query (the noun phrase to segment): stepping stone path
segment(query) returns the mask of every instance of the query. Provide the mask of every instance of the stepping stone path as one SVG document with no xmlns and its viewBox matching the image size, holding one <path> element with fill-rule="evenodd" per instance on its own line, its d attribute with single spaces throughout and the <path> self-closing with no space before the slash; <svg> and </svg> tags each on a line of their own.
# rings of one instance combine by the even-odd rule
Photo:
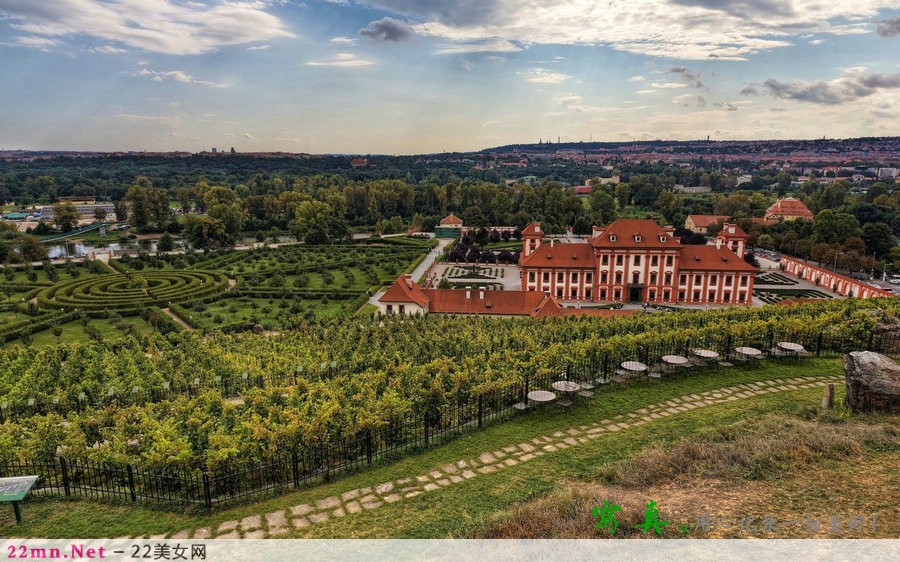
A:
<svg viewBox="0 0 900 562">
<path fill-rule="evenodd" d="M 829 383 L 841 383 L 842 377 L 806 376 L 789 380 L 775 379 L 767 381 L 741 384 L 676 398 L 643 407 L 629 414 L 620 414 L 607 419 L 534 438 L 530 441 L 504 447 L 500 450 L 485 452 L 475 457 L 444 465 L 425 474 L 411 476 L 365 488 L 351 490 L 316 500 L 310 504 L 300 504 L 284 510 L 246 517 L 239 521 L 226 521 L 215 528 L 209 527 L 182 530 L 172 534 L 171 538 L 257 538 L 281 536 L 289 533 L 291 529 L 301 529 L 337 518 L 348 517 L 436 490 L 461 484 L 467 480 L 530 461 L 545 454 L 578 446 L 603 435 L 636 427 L 666 417 L 697 408 L 769 393 L 820 387 Z"/>
</svg>

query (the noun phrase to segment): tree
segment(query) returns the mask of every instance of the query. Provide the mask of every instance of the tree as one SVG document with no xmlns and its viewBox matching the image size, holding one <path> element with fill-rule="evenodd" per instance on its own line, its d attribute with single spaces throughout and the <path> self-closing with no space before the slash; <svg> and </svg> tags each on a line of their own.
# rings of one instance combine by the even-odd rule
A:
<svg viewBox="0 0 900 562">
<path fill-rule="evenodd" d="M 145 230 L 150 226 L 152 219 L 152 211 L 148 186 L 151 183 L 145 178 L 140 177 L 136 181 L 127 191 L 125 197 L 129 207 L 129 213 L 131 217 L 131 222 L 134 227 L 141 231 Z"/>
<path fill-rule="evenodd" d="M 215 249 L 222 247 L 226 238 L 226 233 L 224 225 L 220 220 L 209 217 L 200 217 L 196 215 L 188 215 L 184 221 L 183 233 L 186 240 L 194 247 L 206 250 Z"/>
<path fill-rule="evenodd" d="M 97 206 L 94 210 L 93 216 L 96 221 L 101 222 L 105 220 L 107 216 L 107 212 L 105 208 Z"/>
<path fill-rule="evenodd" d="M 167 252 L 171 251 L 175 249 L 175 245 L 174 241 L 172 237 L 169 233 L 164 233 L 159 240 L 157 244 L 157 252 Z"/>
<path fill-rule="evenodd" d="M 894 245 L 894 240 L 893 231 L 889 225 L 882 222 L 873 222 L 864 225 L 862 231 L 862 237 L 865 243 L 865 249 L 866 253 L 882 259 L 889 255 Z"/>
<path fill-rule="evenodd" d="M 242 231 L 244 216 L 242 211 L 238 203 L 225 204 L 219 203 L 208 208 L 208 216 L 221 221 L 225 229 L 228 244 L 233 243 L 238 237 Z"/>
<path fill-rule="evenodd" d="M 14 240 L 14 245 L 17 249 L 22 259 L 27 262 L 33 262 L 42 260 L 47 257 L 47 250 L 40 240 L 34 236 L 25 234 L 20 236 Z"/>
<path fill-rule="evenodd" d="M 307 244 L 323 244 L 329 241 L 329 221 L 331 210 L 328 204 L 318 201 L 304 201 L 297 207 L 296 212 L 295 219 L 291 224 L 291 230 L 298 238 L 302 238 Z"/>
<path fill-rule="evenodd" d="M 825 243 L 840 243 L 859 234 L 859 224 L 857 220 L 853 215 L 846 213 L 838 213 L 827 207 L 816 215 L 813 221 L 813 235 L 816 242 Z"/>
<path fill-rule="evenodd" d="M 653 208 L 666 217 L 667 220 L 671 220 L 678 211 L 682 208 L 683 204 L 682 198 L 670 191 L 660 191 Z"/>
<path fill-rule="evenodd" d="M 615 198 L 618 203 L 619 209 L 623 209 L 630 204 L 631 196 L 631 189 L 628 183 L 621 183 L 616 186 L 615 191 Z"/>
<path fill-rule="evenodd" d="M 128 202 L 125 200 L 118 200 L 113 203 L 114 210 L 116 221 L 122 222 L 127 220 L 128 216 Z"/>
<path fill-rule="evenodd" d="M 598 225 L 606 225 L 616 220 L 617 216 L 615 201 L 609 194 L 603 191 L 597 190 L 592 193 L 590 197 L 590 204 L 593 222 Z"/>
<path fill-rule="evenodd" d="M 52 204 L 53 216 L 53 223 L 64 232 L 72 230 L 77 224 L 80 217 L 76 207 L 70 202 Z"/>
</svg>

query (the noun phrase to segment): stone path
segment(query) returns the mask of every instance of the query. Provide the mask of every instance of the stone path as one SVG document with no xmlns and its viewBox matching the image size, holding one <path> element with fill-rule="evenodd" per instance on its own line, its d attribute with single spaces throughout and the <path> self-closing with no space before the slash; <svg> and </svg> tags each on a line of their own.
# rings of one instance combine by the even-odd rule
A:
<svg viewBox="0 0 900 562">
<path fill-rule="evenodd" d="M 322 498 L 286 509 L 224 522 L 217 526 L 181 530 L 168 538 L 224 539 L 277 537 L 287 535 L 293 529 L 301 529 L 333 519 L 348 517 L 440 489 L 460 484 L 478 476 L 504 470 L 547 454 L 584 444 L 600 436 L 643 425 L 659 419 L 695 409 L 764 394 L 812 388 L 842 381 L 842 377 L 808 376 L 738 384 L 732 386 L 674 398 L 606 419 L 577 426 L 490 451 L 486 451 L 477 456 L 442 465 L 424 474 L 410 476 Z"/>
</svg>

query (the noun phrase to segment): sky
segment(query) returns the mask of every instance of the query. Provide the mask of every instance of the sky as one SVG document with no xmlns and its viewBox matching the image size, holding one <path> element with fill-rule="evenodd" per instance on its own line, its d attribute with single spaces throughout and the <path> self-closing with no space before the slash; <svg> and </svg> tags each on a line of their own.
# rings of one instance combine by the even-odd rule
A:
<svg viewBox="0 0 900 562">
<path fill-rule="evenodd" d="M 572 141 L 816 138 L 900 135 L 900 0 L 0 0 L 0 149 L 63 150 L 219 150 L 363 154 L 410 154 L 476 150 L 509 143 Z"/>
</svg>

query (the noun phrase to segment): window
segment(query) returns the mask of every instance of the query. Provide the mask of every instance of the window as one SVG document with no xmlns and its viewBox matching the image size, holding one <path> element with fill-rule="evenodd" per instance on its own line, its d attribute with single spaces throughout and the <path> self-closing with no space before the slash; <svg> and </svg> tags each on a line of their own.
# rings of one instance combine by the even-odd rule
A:
<svg viewBox="0 0 900 562">
<path fill-rule="evenodd" d="M 716 275 L 711 275 L 710 278 L 710 285 L 715 285 L 717 284 L 718 276 Z"/>
<path fill-rule="evenodd" d="M 601 283 L 605 284 L 606 283 L 608 282 L 608 273 L 606 272 L 601 272 Z"/>
<path fill-rule="evenodd" d="M 744 302 L 749 302 L 749 300 L 747 298 L 747 294 L 744 292 L 740 292 L 739 297 L 739 301 Z"/>
<path fill-rule="evenodd" d="M 742 287 L 746 287 L 748 282 L 748 278 L 746 276 L 742 276 L 740 279 L 740 286 Z"/>
<path fill-rule="evenodd" d="M 549 283 L 550 280 L 550 276 L 549 272 L 543 272 L 542 279 L 543 283 Z"/>
<path fill-rule="evenodd" d="M 609 261 L 609 256 L 604 254 L 601 258 L 601 264 L 604 265 L 608 265 Z"/>
<path fill-rule="evenodd" d="M 588 289 L 585 289 L 585 299 L 591 300 L 590 299 L 592 298 L 592 291 L 589 287 Z"/>
<path fill-rule="evenodd" d="M 578 274 L 577 272 L 573 272 L 571 275 L 571 282 L 574 283 L 578 283 Z"/>
<path fill-rule="evenodd" d="M 700 300 L 700 296 L 701 294 L 699 290 L 695 290 L 693 293 L 693 300 L 699 302 Z"/>
<path fill-rule="evenodd" d="M 683 301 L 685 299 L 686 293 L 684 290 L 680 290 L 678 293 L 678 299 L 679 301 Z"/>
<path fill-rule="evenodd" d="M 680 274 L 680 279 L 679 283 L 682 285 L 686 285 L 687 283 L 687 276 L 686 274 L 682 274 L 681 276 Z"/>
<path fill-rule="evenodd" d="M 616 265 L 620 265 L 619 266 L 623 265 L 624 261 L 623 260 L 623 256 L 621 255 L 617 255 L 616 258 Z"/>
<path fill-rule="evenodd" d="M 392 314 L 393 312 L 393 306 L 389 304 L 386 307 L 386 311 L 388 314 Z"/>
<path fill-rule="evenodd" d="M 665 273 L 664 278 L 664 284 L 669 285 L 672 283 L 672 273 Z"/>
<path fill-rule="evenodd" d="M 724 278 L 724 285 L 729 287 L 732 285 L 733 277 L 734 276 L 727 276 L 725 277 Z"/>
<path fill-rule="evenodd" d="M 670 290 L 665 290 L 663 291 L 664 299 L 665 301 L 669 301 L 671 297 L 671 293 Z"/>
<path fill-rule="evenodd" d="M 671 267 L 673 264 L 673 256 L 669 255 L 670 256 L 666 256 L 666 266 Z"/>
<path fill-rule="evenodd" d="M 619 289 L 615 289 L 614 294 L 614 300 L 621 300 L 621 290 Z"/>
<path fill-rule="evenodd" d="M 402 305 L 402 304 L 398 306 L 399 312 L 401 315 L 405 314 L 405 305 Z"/>
<path fill-rule="evenodd" d="M 578 297 L 578 293 L 577 288 L 571 288 L 570 293 L 570 298 L 575 299 Z"/>
<path fill-rule="evenodd" d="M 563 296 L 563 289 L 560 287 L 559 286 L 556 290 L 556 295 L 558 298 L 562 298 Z"/>
<path fill-rule="evenodd" d="M 709 291 L 708 294 L 708 301 L 715 301 L 715 291 Z"/>
<path fill-rule="evenodd" d="M 605 289 L 600 289 L 600 300 L 606 300 L 607 298 L 607 290 Z"/>
<path fill-rule="evenodd" d="M 658 265 L 658 256 L 655 255 L 651 257 L 651 266 L 653 267 L 657 267 Z"/>
<path fill-rule="evenodd" d="M 665 236 L 660 236 L 659 238 L 660 242 L 666 243 L 665 242 L 667 241 L 667 237 Z"/>
<path fill-rule="evenodd" d="M 694 284 L 698 285 L 702 283 L 702 276 L 698 274 L 699 275 L 695 275 Z"/>
<path fill-rule="evenodd" d="M 530 283 L 534 283 L 536 279 L 536 275 L 534 271 L 530 271 L 528 276 L 528 280 Z"/>
<path fill-rule="evenodd" d="M 634 237 L 634 241 L 637 242 L 641 242 L 642 239 L 640 235 L 635 235 Z"/>
<path fill-rule="evenodd" d="M 622 282 L 622 272 L 616 272 L 615 275 L 615 283 L 617 284 L 621 284 Z"/>
<path fill-rule="evenodd" d="M 641 263 L 641 257 L 640 255 L 636 255 L 635 257 L 634 255 L 634 264 L 635 266 L 639 266 Z"/>
<path fill-rule="evenodd" d="M 557 283 L 563 283 L 564 281 L 564 273 L 562 272 L 558 272 L 557 275 Z"/>
<path fill-rule="evenodd" d="M 609 236 L 609 240 L 612 242 L 615 242 L 616 240 L 616 235 L 612 234 Z"/>
<path fill-rule="evenodd" d="M 586 282 L 588 284 L 592 282 L 592 273 L 589 272 L 585 274 L 585 284 Z"/>
<path fill-rule="evenodd" d="M 657 284 L 658 277 L 656 272 L 650 274 L 650 284 Z"/>
<path fill-rule="evenodd" d="M 731 292 L 729 291 L 725 291 L 723 294 L 723 301 L 726 302 L 730 302 L 731 300 Z"/>
<path fill-rule="evenodd" d="M 632 281 L 633 284 L 638 284 L 639 282 L 639 273 L 637 272 L 633 272 Z"/>
<path fill-rule="evenodd" d="M 656 290 L 651 288 L 648 292 L 648 300 L 655 301 L 656 299 Z"/>
</svg>

